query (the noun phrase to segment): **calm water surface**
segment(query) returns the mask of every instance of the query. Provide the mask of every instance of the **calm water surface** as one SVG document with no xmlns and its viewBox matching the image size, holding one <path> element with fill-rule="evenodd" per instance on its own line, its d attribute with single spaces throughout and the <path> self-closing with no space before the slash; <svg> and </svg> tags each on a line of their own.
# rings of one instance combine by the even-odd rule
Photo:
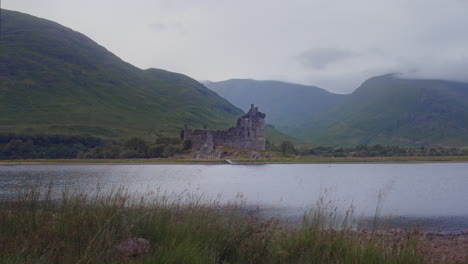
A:
<svg viewBox="0 0 468 264">
<path fill-rule="evenodd" d="M 298 216 L 315 204 L 322 197 L 344 211 L 352 205 L 355 209 L 355 215 L 364 217 L 373 216 L 378 206 L 381 216 L 392 216 L 403 225 L 414 220 L 422 222 L 432 228 L 439 227 L 446 231 L 454 231 L 468 228 L 468 163 L 429 163 L 427 164 L 281 164 L 238 166 L 226 165 L 54 165 L 0 166 L 0 196 L 9 198 L 13 196 L 17 189 L 38 181 L 43 188 L 51 181 L 57 194 L 67 185 L 81 191 L 93 191 L 98 185 L 105 189 L 124 185 L 131 192 L 157 191 L 171 193 L 193 193 L 225 202 L 232 201 L 241 196 L 251 205 L 258 205 L 270 214 L 276 214 L 284 216 Z"/>
</svg>

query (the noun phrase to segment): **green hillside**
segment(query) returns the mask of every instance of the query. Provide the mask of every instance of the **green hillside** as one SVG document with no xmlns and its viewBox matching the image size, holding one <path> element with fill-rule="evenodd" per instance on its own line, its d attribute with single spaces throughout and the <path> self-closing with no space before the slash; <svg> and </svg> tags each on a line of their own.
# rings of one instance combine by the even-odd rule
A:
<svg viewBox="0 0 468 264">
<path fill-rule="evenodd" d="M 375 144 L 468 146 L 468 84 L 436 80 L 416 80 L 400 79 L 392 75 L 375 77 L 365 82 L 351 95 L 337 95 L 316 87 L 291 84 L 276 81 L 230 80 L 222 82 L 208 82 L 209 89 L 187 76 L 158 69 L 142 70 L 125 62 L 84 35 L 53 22 L 17 12 L 1 9 L 0 60 L 0 133 L 89 135 L 115 139 L 137 136 L 148 138 L 163 135 L 177 135 L 186 119 L 191 127 L 200 128 L 206 125 L 211 129 L 223 129 L 233 126 L 243 113 L 235 105 L 245 110 L 254 102 L 267 116 L 266 122 L 286 134 L 322 145 L 340 145 Z M 268 126 L 266 134 L 271 141 L 295 140 Z"/>
<path fill-rule="evenodd" d="M 319 120 L 323 113 L 332 108 L 343 101 L 346 96 L 330 93 L 318 87 L 287 83 L 276 81 L 263 81 L 244 79 L 233 79 L 219 82 L 206 82 L 205 85 L 238 107 L 247 111 L 252 103 L 258 106 L 261 111 L 267 113 L 266 122 L 272 125 L 277 129 L 289 135 L 294 136 L 300 135 L 304 128 Z"/>
<path fill-rule="evenodd" d="M 315 145 L 311 143 L 301 139 L 298 139 L 283 133 L 277 130 L 277 129 L 270 125 L 266 125 L 265 128 L 265 136 L 266 138 L 271 144 L 279 146 L 281 143 L 287 141 L 292 143 L 295 147 L 302 148 L 310 148 L 315 146 Z"/>
<path fill-rule="evenodd" d="M 309 141 L 325 145 L 346 145 L 369 144 L 428 145 L 438 145 L 459 147 L 468 145 L 468 84 L 455 82 L 436 80 L 418 80 L 400 79 L 391 74 L 372 78 L 365 82 L 341 104 L 329 112 L 318 124 L 309 126 L 301 136 Z"/>
<path fill-rule="evenodd" d="M 45 133 L 50 134 L 84 134 L 112 138 L 121 138 L 133 135 L 148 137 L 159 135 L 177 134 L 186 119 L 192 127 L 201 127 L 205 124 L 210 128 L 226 128 L 231 126 L 243 112 L 196 81 L 184 75 L 156 69 L 141 70 L 125 62 L 84 35 L 53 22 L 17 12 L 1 9 L 0 64 L 0 132 L 11 132 L 27 134 Z"/>
</svg>

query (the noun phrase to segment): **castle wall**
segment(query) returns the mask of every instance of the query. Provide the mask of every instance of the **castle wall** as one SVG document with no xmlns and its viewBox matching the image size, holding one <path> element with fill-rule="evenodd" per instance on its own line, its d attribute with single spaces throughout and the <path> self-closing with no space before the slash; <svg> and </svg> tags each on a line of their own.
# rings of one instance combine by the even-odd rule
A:
<svg viewBox="0 0 468 264">
<path fill-rule="evenodd" d="M 265 150 L 264 121 L 265 115 L 257 110 L 259 108 L 252 106 L 248 113 L 237 120 L 237 125 L 227 130 L 190 130 L 186 128 L 184 130 L 184 139 L 190 139 L 192 142 L 192 147 L 200 150 L 205 153 L 208 153 L 213 150 L 217 146 L 227 146 L 239 149 L 263 151 Z"/>
</svg>

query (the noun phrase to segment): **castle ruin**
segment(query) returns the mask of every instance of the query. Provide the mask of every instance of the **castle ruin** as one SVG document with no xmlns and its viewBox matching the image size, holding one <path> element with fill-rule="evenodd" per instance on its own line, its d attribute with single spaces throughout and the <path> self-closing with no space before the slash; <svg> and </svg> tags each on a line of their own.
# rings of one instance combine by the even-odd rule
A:
<svg viewBox="0 0 468 264">
<path fill-rule="evenodd" d="M 181 140 L 190 139 L 192 143 L 192 148 L 206 154 L 210 153 L 218 146 L 227 146 L 238 149 L 249 150 L 264 151 L 265 147 L 264 124 L 265 114 L 258 111 L 258 107 L 256 107 L 252 104 L 250 109 L 247 114 L 238 119 L 236 127 L 232 127 L 227 130 L 199 130 L 201 129 L 193 130 L 187 129 L 187 124 L 185 124 L 183 132 L 181 135 Z"/>
</svg>

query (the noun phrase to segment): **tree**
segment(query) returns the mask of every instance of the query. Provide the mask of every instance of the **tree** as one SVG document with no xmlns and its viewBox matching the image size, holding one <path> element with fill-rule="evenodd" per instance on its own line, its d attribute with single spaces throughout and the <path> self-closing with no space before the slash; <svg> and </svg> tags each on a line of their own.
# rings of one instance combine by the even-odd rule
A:
<svg viewBox="0 0 468 264">
<path fill-rule="evenodd" d="M 2 152 L 3 152 L 1 156 L 3 156 L 3 158 L 15 159 L 26 158 L 35 158 L 34 151 L 34 146 L 31 140 L 30 140 L 23 142 L 22 140 L 18 139 L 13 139 L 7 144 L 5 146 Z"/>
<path fill-rule="evenodd" d="M 131 156 L 135 156 L 139 158 L 142 157 L 148 157 L 148 147 L 146 143 L 142 138 L 137 137 L 133 137 L 129 139 L 124 143 L 125 152 L 127 152 L 126 155 L 127 157 Z"/>
<path fill-rule="evenodd" d="M 181 151 L 181 150 L 180 146 L 174 145 L 168 145 L 164 147 L 163 157 L 168 158 L 173 156 L 177 153 L 180 153 Z"/>
<path fill-rule="evenodd" d="M 154 145 L 150 147 L 148 151 L 148 156 L 151 158 L 159 158 L 163 157 L 163 154 L 165 147 L 164 145 Z"/>
<path fill-rule="evenodd" d="M 189 139 L 187 139 L 183 141 L 182 144 L 182 149 L 186 151 L 191 149 L 192 147 L 192 141 Z"/>
<path fill-rule="evenodd" d="M 271 150 L 273 146 L 273 145 L 269 139 L 266 139 L 265 144 L 265 149 L 267 150 Z"/>
<path fill-rule="evenodd" d="M 280 149 L 283 155 L 290 154 L 295 154 L 296 152 L 296 151 L 293 144 L 289 141 L 283 141 L 280 146 Z"/>
<path fill-rule="evenodd" d="M 120 155 L 121 150 L 119 146 L 115 145 L 108 145 L 104 147 L 98 147 L 94 148 L 88 152 L 83 155 L 82 153 L 81 155 L 82 157 L 87 158 L 99 158 L 114 159 L 119 157 Z"/>
</svg>

